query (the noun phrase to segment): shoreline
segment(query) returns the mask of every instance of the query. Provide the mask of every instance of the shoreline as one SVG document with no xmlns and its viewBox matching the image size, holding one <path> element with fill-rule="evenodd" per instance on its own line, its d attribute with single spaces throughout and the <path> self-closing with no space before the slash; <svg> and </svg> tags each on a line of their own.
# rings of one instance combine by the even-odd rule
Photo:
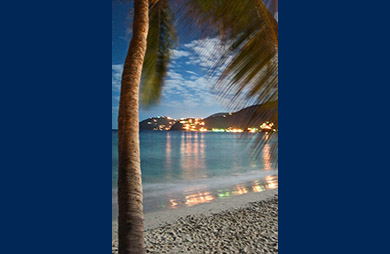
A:
<svg viewBox="0 0 390 254">
<path fill-rule="evenodd" d="M 161 211 L 151 212 L 144 214 L 144 227 L 145 231 L 151 230 L 168 225 L 177 222 L 181 218 L 188 216 L 208 216 L 226 211 L 234 210 L 238 209 L 245 208 L 253 202 L 258 202 L 266 200 L 271 198 L 278 194 L 278 189 L 276 189 L 261 191 L 263 192 L 252 192 L 241 195 L 234 196 L 224 199 L 217 199 L 213 202 L 200 204 L 190 207 L 184 207 L 176 209 L 169 209 Z M 112 231 L 112 240 L 115 241 L 117 240 L 117 222 L 113 220 Z"/>
</svg>

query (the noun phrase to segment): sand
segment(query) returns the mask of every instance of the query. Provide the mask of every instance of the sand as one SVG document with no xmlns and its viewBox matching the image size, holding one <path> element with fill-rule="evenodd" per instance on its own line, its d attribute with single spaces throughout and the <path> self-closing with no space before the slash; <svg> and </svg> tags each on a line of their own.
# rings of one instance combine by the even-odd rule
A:
<svg viewBox="0 0 390 254">
<path fill-rule="evenodd" d="M 144 215 L 145 238 L 147 249 L 149 253 L 235 253 L 277 253 L 278 247 L 278 241 L 277 237 L 278 231 L 278 221 L 277 217 L 278 211 L 278 190 L 274 189 L 256 193 L 249 193 L 224 199 L 218 199 L 210 203 L 206 203 L 190 207 L 148 213 Z M 113 253 L 116 253 L 117 244 L 116 239 L 116 225 L 113 225 Z"/>
</svg>

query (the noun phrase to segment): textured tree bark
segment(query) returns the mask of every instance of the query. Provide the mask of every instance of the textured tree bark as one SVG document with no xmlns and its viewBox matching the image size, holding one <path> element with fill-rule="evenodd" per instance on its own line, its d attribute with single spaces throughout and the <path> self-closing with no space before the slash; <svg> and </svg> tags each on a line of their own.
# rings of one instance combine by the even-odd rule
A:
<svg viewBox="0 0 390 254">
<path fill-rule="evenodd" d="M 120 101 L 119 109 L 118 126 L 118 204 L 119 208 L 118 225 L 119 254 L 145 253 L 145 246 L 143 233 L 144 229 L 143 224 L 143 200 L 140 161 L 139 128 L 139 87 L 144 59 L 147 45 L 147 37 L 149 26 L 149 15 L 148 0 L 134 0 L 134 15 L 132 37 L 125 62 L 122 75 Z"/>
</svg>

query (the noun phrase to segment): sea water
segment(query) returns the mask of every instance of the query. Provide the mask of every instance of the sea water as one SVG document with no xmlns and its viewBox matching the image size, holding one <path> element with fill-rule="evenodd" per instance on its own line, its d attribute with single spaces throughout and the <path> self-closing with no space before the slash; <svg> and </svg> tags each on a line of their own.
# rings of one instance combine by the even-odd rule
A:
<svg viewBox="0 0 390 254">
<path fill-rule="evenodd" d="M 277 134 L 273 134 L 263 146 L 260 152 L 254 155 L 252 146 L 255 139 L 262 135 L 267 138 L 269 134 L 196 132 L 174 131 L 140 131 L 141 164 L 145 213 L 165 209 L 178 209 L 185 206 L 192 206 L 213 201 L 219 198 L 228 198 L 235 195 L 243 195 L 249 192 L 259 192 L 269 189 L 278 188 L 277 141 Z M 112 219 L 117 220 L 117 194 L 118 156 L 117 150 L 118 140 L 117 131 L 112 130 Z"/>
</svg>

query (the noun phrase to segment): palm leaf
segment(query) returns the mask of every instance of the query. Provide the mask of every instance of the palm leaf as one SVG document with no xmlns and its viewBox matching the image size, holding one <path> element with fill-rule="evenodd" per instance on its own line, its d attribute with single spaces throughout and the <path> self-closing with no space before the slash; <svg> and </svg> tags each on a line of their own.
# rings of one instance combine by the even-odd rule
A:
<svg viewBox="0 0 390 254">
<path fill-rule="evenodd" d="M 218 82 L 214 85 L 214 90 L 224 97 L 229 99 L 231 108 L 237 109 L 256 104 L 265 104 L 274 106 L 272 115 L 267 115 L 268 119 L 278 125 L 278 23 L 262 0 L 182 0 L 183 8 L 189 23 L 196 23 L 199 29 L 205 37 L 217 37 L 221 39 L 220 56 L 211 70 L 210 74 L 219 76 Z M 254 151 L 259 153 L 266 140 L 259 134 L 259 139 L 255 142 Z M 267 0 L 267 5 L 271 7 L 273 12 L 277 12 L 277 0 Z M 261 118 L 262 111 L 260 106 L 257 113 L 250 117 Z"/>
<path fill-rule="evenodd" d="M 161 92 L 167 72 L 170 58 L 170 49 L 176 45 L 177 38 L 173 23 L 173 14 L 169 5 L 168 0 L 158 0 L 160 1 L 153 0 L 150 4 L 150 8 L 149 29 L 147 41 L 147 49 L 143 66 L 143 71 L 141 81 L 141 101 L 142 105 L 147 106 L 157 102 L 159 100 Z"/>
</svg>

